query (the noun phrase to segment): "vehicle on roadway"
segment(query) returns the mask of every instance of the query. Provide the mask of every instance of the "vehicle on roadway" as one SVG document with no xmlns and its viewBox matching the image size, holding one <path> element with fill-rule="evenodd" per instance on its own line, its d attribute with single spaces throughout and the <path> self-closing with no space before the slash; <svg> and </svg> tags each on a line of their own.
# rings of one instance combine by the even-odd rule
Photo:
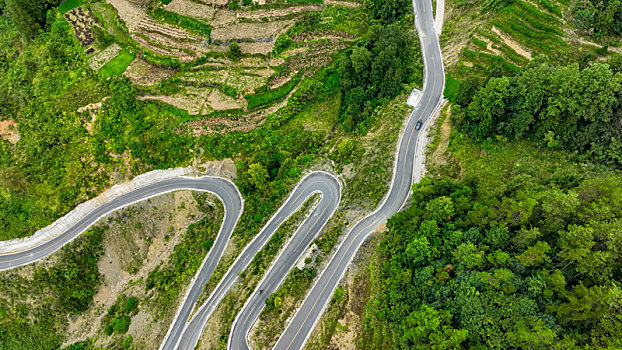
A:
<svg viewBox="0 0 622 350">
<path fill-rule="evenodd" d="M 416 125 L 415 128 L 416 130 L 420 130 L 422 125 L 422 122 L 423 121 L 419 120 Z"/>
</svg>

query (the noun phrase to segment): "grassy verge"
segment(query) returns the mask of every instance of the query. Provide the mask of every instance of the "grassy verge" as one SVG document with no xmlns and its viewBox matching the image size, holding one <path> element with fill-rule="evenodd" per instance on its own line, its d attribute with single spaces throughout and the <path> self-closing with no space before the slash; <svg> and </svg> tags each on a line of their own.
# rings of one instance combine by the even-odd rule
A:
<svg viewBox="0 0 622 350">
<path fill-rule="evenodd" d="M 66 0 L 60 4 L 58 8 L 58 11 L 62 14 L 64 14 L 69 11 L 84 4 L 84 2 L 80 0 Z"/>
<path fill-rule="evenodd" d="M 450 74 L 446 74 L 445 88 L 444 93 L 445 98 L 446 98 L 451 102 L 453 102 L 459 90 L 460 86 L 460 82 L 452 77 Z"/>
<path fill-rule="evenodd" d="M 177 13 L 165 10 L 161 8 L 156 8 L 151 14 L 155 19 L 163 22 L 181 27 L 187 29 L 196 34 L 203 36 L 209 41 L 211 31 L 211 27 L 208 25 L 200 21 L 193 18 L 181 15 Z"/>
<path fill-rule="evenodd" d="M 299 80 L 298 78 L 292 78 L 291 80 L 279 87 L 268 92 L 249 95 L 245 96 L 245 98 L 248 102 L 248 109 L 253 109 L 258 107 L 263 106 L 276 101 L 281 100 L 287 96 L 294 88 L 297 84 Z"/>
<path fill-rule="evenodd" d="M 136 56 L 128 51 L 124 49 L 116 56 L 99 69 L 98 73 L 105 78 L 113 77 L 118 76 L 124 73 L 128 66 L 132 63 Z"/>
</svg>

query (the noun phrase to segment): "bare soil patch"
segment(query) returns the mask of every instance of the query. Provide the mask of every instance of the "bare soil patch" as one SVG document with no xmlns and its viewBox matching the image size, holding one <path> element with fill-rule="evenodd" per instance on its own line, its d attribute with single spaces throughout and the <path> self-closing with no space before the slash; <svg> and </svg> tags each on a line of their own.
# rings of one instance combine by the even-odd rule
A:
<svg viewBox="0 0 622 350">
<path fill-rule="evenodd" d="M 199 1 L 207 4 L 211 4 L 219 6 L 224 6 L 228 4 L 230 0 L 197 0 Z"/>
<path fill-rule="evenodd" d="M 92 70 L 97 71 L 113 58 L 117 56 L 121 50 L 121 47 L 117 43 L 113 43 L 107 47 L 103 50 L 97 53 L 88 59 L 88 63 Z"/>
<path fill-rule="evenodd" d="M 203 3 L 190 0 L 173 0 L 167 5 L 165 5 L 165 9 L 169 11 L 177 13 L 185 16 L 197 18 L 212 21 L 217 10 L 217 9 L 210 5 Z"/>
<path fill-rule="evenodd" d="M 219 90 L 214 89 L 207 99 L 207 103 L 209 107 L 217 111 L 235 109 L 242 108 L 246 107 L 245 100 L 241 99 L 236 99 L 232 97 L 226 95 Z"/>
<path fill-rule="evenodd" d="M 232 115 L 225 116 L 209 117 L 203 118 L 187 123 L 186 126 L 195 136 L 199 136 L 214 133 L 220 133 L 236 131 L 248 132 L 263 125 L 268 115 L 275 112 L 286 104 L 290 94 L 284 101 L 261 110 L 239 116 L 232 117 Z"/>
<path fill-rule="evenodd" d="M 241 49 L 243 53 L 250 54 L 262 54 L 266 55 L 270 53 L 274 46 L 274 41 L 270 42 L 263 42 L 249 43 L 245 42 L 240 44 Z"/>
<path fill-rule="evenodd" d="M 169 318 L 155 318 L 156 310 L 150 309 L 143 283 L 149 272 L 162 261 L 167 260 L 175 245 L 180 242 L 182 234 L 190 223 L 195 222 L 203 216 L 191 191 L 181 191 L 156 197 L 133 205 L 110 215 L 104 221 L 109 228 L 104 235 L 104 254 L 97 265 L 103 278 L 103 282 L 94 298 L 94 305 L 82 314 L 69 320 L 67 344 L 90 337 L 95 337 L 99 346 L 106 347 L 113 338 L 103 335 L 101 322 L 107 310 L 121 294 L 136 296 L 140 301 L 139 314 L 133 317 L 129 332 L 137 345 L 149 348 L 158 343 L 167 331 L 173 315 Z"/>
<path fill-rule="evenodd" d="M 307 5 L 294 6 L 285 8 L 275 9 L 261 9 L 250 11 L 236 11 L 236 16 L 238 19 L 258 21 L 264 21 L 267 19 L 272 21 L 280 19 L 285 19 L 293 14 L 299 14 L 311 11 L 316 11 L 320 10 L 326 6 L 319 4 L 305 4 Z"/>
<path fill-rule="evenodd" d="M 498 35 L 504 42 L 507 45 L 519 54 L 527 58 L 527 59 L 531 59 L 531 54 L 521 46 L 510 38 L 501 32 L 497 27 L 493 26 L 492 31 Z"/>
<path fill-rule="evenodd" d="M 181 62 L 188 62 L 197 58 L 207 51 L 206 39 L 200 36 L 192 34 L 181 28 L 173 25 L 158 23 L 146 15 L 138 24 L 135 29 L 133 37 L 141 45 L 157 53 L 178 58 Z"/>
<path fill-rule="evenodd" d="M 8 120 L 0 120 L 0 137 L 5 140 L 15 145 L 21 138 L 18 131 L 18 125 L 14 120 L 10 119 Z"/>
<path fill-rule="evenodd" d="M 207 114 L 213 111 L 206 103 L 214 88 L 197 88 L 187 87 L 185 92 L 175 94 L 170 96 L 164 95 L 148 95 L 139 97 L 140 100 L 155 100 L 163 102 L 184 110 L 188 111 L 188 113 L 192 115 L 203 114 Z"/>
<path fill-rule="evenodd" d="M 92 129 L 93 125 L 95 122 L 97 114 L 101 108 L 104 101 L 108 99 L 110 97 L 104 97 L 101 101 L 94 103 L 89 104 L 78 108 L 77 111 L 78 113 L 89 112 L 90 119 L 89 120 L 85 125 L 85 129 L 90 133 L 92 133 Z"/>
<path fill-rule="evenodd" d="M 276 39 L 277 34 L 294 24 L 295 20 L 282 20 L 284 21 L 248 23 L 237 23 L 223 27 L 215 28 L 212 31 L 211 36 L 213 40 L 225 42 L 235 39 L 242 40 L 240 39 L 260 40 L 269 38 L 273 39 L 271 41 Z"/>
<path fill-rule="evenodd" d="M 496 55 L 501 56 L 502 54 L 501 52 L 493 47 L 493 44 L 488 38 L 482 37 L 475 35 L 475 39 L 476 38 L 483 41 L 487 43 L 487 47 L 486 49 Z"/>
<path fill-rule="evenodd" d="M 130 32 L 134 30 L 137 26 L 141 20 L 146 14 L 144 10 L 138 6 L 126 0 L 105 0 L 110 4 L 116 9 L 122 21 L 125 22 L 126 26 Z"/>
<path fill-rule="evenodd" d="M 128 77 L 130 81 L 134 84 L 142 86 L 151 86 L 172 76 L 175 74 L 175 70 L 152 65 L 141 59 L 135 59 L 125 72 L 124 75 Z"/>
</svg>

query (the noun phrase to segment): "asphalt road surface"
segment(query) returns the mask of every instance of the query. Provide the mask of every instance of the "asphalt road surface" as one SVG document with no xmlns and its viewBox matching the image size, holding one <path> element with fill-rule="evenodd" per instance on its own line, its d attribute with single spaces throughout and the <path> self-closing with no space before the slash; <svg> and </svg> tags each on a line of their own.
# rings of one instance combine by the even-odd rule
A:
<svg viewBox="0 0 622 350">
<path fill-rule="evenodd" d="M 340 199 L 340 186 L 338 180 L 331 176 L 318 184 L 324 187 L 323 197 L 327 195 L 327 205 L 316 209 L 294 234 L 291 240 L 284 248 L 282 252 L 269 269 L 237 316 L 232 327 L 228 345 L 228 349 L 250 349 L 247 343 L 247 333 L 255 322 L 263 308 L 268 297 L 277 290 L 289 272 L 317 236 L 338 207 Z"/>
<path fill-rule="evenodd" d="M 385 224 L 387 220 L 403 206 L 410 192 L 414 174 L 421 171 L 423 151 L 423 140 L 419 139 L 421 132 L 414 129 L 418 120 L 422 120 L 425 125 L 432 117 L 442 98 L 444 86 L 444 74 L 441 53 L 437 35 L 434 27 L 433 12 L 430 0 L 412 0 L 415 11 L 415 20 L 423 53 L 425 70 L 423 95 L 419 105 L 410 117 L 398 145 L 398 155 L 391 188 L 385 200 L 376 211 L 365 218 L 352 228 L 314 285 L 301 306 L 279 339 L 274 349 L 302 349 L 309 335 L 330 299 L 352 258 L 365 239 L 379 226 Z M 248 328 L 235 333 L 246 338 Z M 246 344 L 245 343 L 234 339 L 235 343 Z M 249 349 L 245 346 L 237 349 Z"/>
<path fill-rule="evenodd" d="M 196 275 L 160 348 L 169 350 L 176 349 L 194 349 L 211 314 L 237 280 L 239 273 L 246 269 L 256 254 L 267 242 L 282 223 L 293 214 L 315 193 L 321 193 L 321 199 L 290 240 L 270 268 L 235 320 L 229 340 L 229 349 L 249 349 L 247 338 L 249 331 L 265 304 L 265 300 L 278 288 L 291 268 L 334 213 L 340 201 L 341 191 L 340 183 L 333 175 L 323 172 L 314 172 L 302 179 L 290 196 L 257 236 L 245 248 L 207 300 L 190 319 L 191 314 L 205 284 L 209 280 L 240 217 L 243 207 L 242 197 L 233 183 L 225 179 L 214 177 L 191 178 L 183 177 L 164 180 L 135 190 L 102 204 L 60 235 L 34 248 L 0 255 L 0 270 L 6 270 L 36 261 L 56 251 L 79 235 L 104 216 L 128 205 L 162 194 L 179 190 L 193 190 L 215 193 L 223 202 L 225 213 L 222 225 L 216 241 Z M 400 138 L 390 191 L 379 208 L 354 226 L 337 250 L 275 346 L 276 349 L 301 349 L 330 299 L 352 258 L 365 239 L 402 207 L 408 196 L 414 179 L 421 171 L 425 135 L 416 130 L 415 125 L 420 120 L 427 125 L 441 101 L 444 84 L 444 73 L 439 43 L 435 29 L 430 0 L 414 0 L 415 15 L 425 67 L 423 95 L 419 105 L 411 115 Z"/>
<path fill-rule="evenodd" d="M 0 255 L 0 270 L 10 269 L 36 261 L 45 257 L 61 248 L 106 215 L 134 203 L 162 194 L 179 190 L 193 190 L 213 193 L 222 200 L 225 210 L 225 217 L 216 241 L 208 256 L 209 259 L 219 258 L 237 222 L 243 207 L 243 200 L 236 186 L 231 182 L 225 179 L 216 177 L 209 177 L 195 178 L 179 177 L 162 181 L 142 187 L 102 204 L 83 218 L 76 224 L 70 227 L 60 235 L 34 248 Z M 202 266 L 209 269 L 211 266 Z"/>
<path fill-rule="evenodd" d="M 212 313 L 237 280 L 240 273 L 246 269 L 257 253 L 268 241 L 282 223 L 299 209 L 307 199 L 317 192 L 321 195 L 321 199 L 290 240 L 284 250 L 276 259 L 271 270 L 278 269 L 282 274 L 276 274 L 266 277 L 260 284 L 266 286 L 264 288 L 276 288 L 299 257 L 301 252 L 305 249 L 333 214 L 340 202 L 341 188 L 339 181 L 331 174 L 323 172 L 313 172 L 302 179 L 290 196 L 261 231 L 245 248 L 232 265 L 221 281 L 206 301 L 187 324 L 181 336 L 170 337 L 162 344 L 161 349 L 193 349 L 198 341 L 208 320 Z M 263 303 L 263 299 L 250 297 L 249 302 L 254 304 Z M 269 295 L 269 291 L 265 290 L 263 295 Z M 179 338 L 177 342 L 173 342 L 173 338 Z"/>
</svg>

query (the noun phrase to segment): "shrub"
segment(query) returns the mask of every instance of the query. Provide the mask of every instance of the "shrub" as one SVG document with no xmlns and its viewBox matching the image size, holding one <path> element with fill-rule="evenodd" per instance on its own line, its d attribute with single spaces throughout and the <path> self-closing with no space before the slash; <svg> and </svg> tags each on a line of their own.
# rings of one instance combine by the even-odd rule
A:
<svg viewBox="0 0 622 350">
<path fill-rule="evenodd" d="M 127 332 L 131 323 L 131 319 L 129 316 L 123 315 L 124 316 L 117 317 L 113 319 L 112 324 L 112 328 L 114 332 L 115 333 L 119 334 L 123 334 Z"/>
</svg>

